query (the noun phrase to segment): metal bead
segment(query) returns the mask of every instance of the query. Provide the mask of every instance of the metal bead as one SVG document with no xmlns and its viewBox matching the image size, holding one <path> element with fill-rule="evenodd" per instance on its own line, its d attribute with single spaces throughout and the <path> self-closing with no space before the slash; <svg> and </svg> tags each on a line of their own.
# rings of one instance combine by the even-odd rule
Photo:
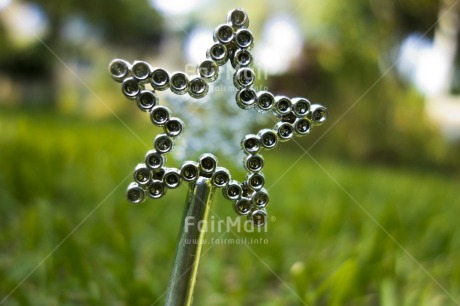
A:
<svg viewBox="0 0 460 306">
<path fill-rule="evenodd" d="M 260 208 L 263 208 L 267 206 L 269 202 L 269 196 L 267 190 L 264 188 L 262 188 L 262 189 L 256 192 L 252 195 L 252 203 L 256 206 Z"/>
<path fill-rule="evenodd" d="M 188 92 L 189 81 L 187 76 L 185 73 L 181 72 L 176 72 L 172 74 L 170 81 L 170 88 L 172 92 L 178 95 L 182 95 Z"/>
<path fill-rule="evenodd" d="M 147 190 L 148 193 L 150 197 L 154 199 L 158 199 L 162 197 L 166 194 L 167 190 L 165 187 L 165 185 L 159 180 L 152 180 L 149 184 Z"/>
<path fill-rule="evenodd" d="M 310 111 L 311 105 L 309 101 L 307 99 L 303 98 L 293 98 L 292 101 L 292 109 L 295 115 L 300 118 L 306 116 L 309 111 Z"/>
<path fill-rule="evenodd" d="M 151 85 L 155 90 L 159 90 L 160 91 L 165 90 L 170 87 L 170 78 L 168 72 L 165 70 L 160 68 L 156 68 L 152 73 L 150 80 Z"/>
<path fill-rule="evenodd" d="M 226 63 L 229 58 L 228 50 L 227 49 L 225 45 L 219 43 L 215 43 L 207 52 L 207 57 L 212 60 L 218 65 L 220 66 Z"/>
<path fill-rule="evenodd" d="M 245 87 L 249 87 L 253 85 L 255 79 L 255 75 L 252 69 L 245 67 L 243 68 L 238 69 L 234 75 L 234 79 L 233 79 L 235 87 L 239 89 Z"/>
<path fill-rule="evenodd" d="M 315 125 L 320 125 L 326 121 L 327 119 L 327 114 L 328 116 L 327 110 L 324 106 L 316 104 L 315 104 L 311 106 L 311 116 L 312 124 Z"/>
<path fill-rule="evenodd" d="M 251 203 L 250 199 L 246 198 L 240 198 L 240 199 L 234 202 L 233 206 L 236 213 L 240 215 L 247 215 L 251 213 Z"/>
<path fill-rule="evenodd" d="M 154 180 L 163 181 L 164 176 L 165 172 L 165 169 L 163 168 L 158 168 L 160 169 L 155 169 L 151 171 L 151 179 Z"/>
<path fill-rule="evenodd" d="M 275 104 L 273 110 L 274 114 L 279 117 L 286 115 L 290 113 L 292 109 L 292 103 L 290 99 L 284 96 L 276 96 L 275 99 Z"/>
<path fill-rule="evenodd" d="M 236 101 L 238 106 L 242 109 L 247 110 L 253 108 L 256 101 L 257 97 L 255 90 L 251 88 L 241 88 L 236 94 Z"/>
<path fill-rule="evenodd" d="M 248 215 L 248 219 L 256 226 L 260 227 L 264 225 L 266 223 L 267 219 L 267 214 L 265 210 L 261 209 L 258 209 L 253 211 Z"/>
<path fill-rule="evenodd" d="M 234 41 L 232 41 L 226 45 L 227 50 L 229 59 L 230 61 L 233 60 L 234 56 L 234 55 L 239 48 Z"/>
<path fill-rule="evenodd" d="M 229 182 L 231 178 L 229 170 L 223 167 L 217 167 L 215 171 L 212 175 L 211 180 L 212 185 L 219 188 L 225 187 Z"/>
<path fill-rule="evenodd" d="M 251 189 L 256 191 L 262 189 L 265 183 L 265 178 L 263 174 L 259 172 L 260 173 L 251 173 L 246 176 L 245 182 L 247 182 L 247 186 Z"/>
<path fill-rule="evenodd" d="M 227 23 L 231 24 L 234 28 L 248 28 L 249 24 L 249 19 L 247 13 L 243 10 L 239 9 L 235 9 L 231 11 L 230 11 L 227 16 Z"/>
<path fill-rule="evenodd" d="M 268 129 L 264 129 L 260 131 L 257 136 L 260 138 L 260 142 L 263 148 L 268 149 L 272 149 L 276 146 L 278 142 L 277 135 L 273 130 Z"/>
<path fill-rule="evenodd" d="M 189 91 L 188 91 L 190 96 L 197 99 L 202 98 L 208 93 L 209 88 L 208 84 L 204 81 L 204 79 L 200 77 L 195 77 L 197 78 L 192 79 L 189 84 Z"/>
<path fill-rule="evenodd" d="M 197 162 L 193 161 L 185 161 L 181 167 L 180 172 L 181 177 L 186 181 L 193 181 L 197 179 L 199 175 L 199 165 Z"/>
<path fill-rule="evenodd" d="M 129 77 L 124 80 L 122 84 L 122 91 L 125 96 L 129 99 L 134 100 L 140 92 L 142 88 L 136 79 L 132 77 Z"/>
<path fill-rule="evenodd" d="M 197 73 L 207 82 L 212 82 L 216 80 L 219 74 L 219 70 L 218 66 L 214 61 L 210 60 L 204 60 L 197 68 Z"/>
<path fill-rule="evenodd" d="M 182 134 L 183 132 L 184 127 L 184 123 L 181 119 L 174 117 L 172 117 L 166 122 L 164 126 L 164 130 L 167 135 L 171 137 L 176 137 Z"/>
<path fill-rule="evenodd" d="M 162 106 L 155 106 L 151 109 L 150 114 L 150 118 L 152 123 L 157 126 L 162 126 L 169 120 L 171 115 L 171 111 L 166 107 Z"/>
<path fill-rule="evenodd" d="M 287 141 L 292 138 L 294 133 L 294 129 L 293 125 L 287 122 L 278 122 L 275 126 L 274 130 L 275 130 L 279 141 L 282 142 L 283 142 Z"/>
<path fill-rule="evenodd" d="M 128 201 L 134 204 L 138 204 L 144 202 L 145 200 L 145 193 L 144 189 L 134 182 L 132 182 L 128 187 L 126 193 L 126 194 Z"/>
<path fill-rule="evenodd" d="M 286 122 L 292 124 L 294 124 L 297 119 L 298 119 L 294 113 L 294 112 L 291 111 L 289 114 L 285 115 L 282 116 L 281 119 L 282 122 Z"/>
<path fill-rule="evenodd" d="M 152 108 L 158 104 L 158 96 L 152 91 L 146 90 L 142 90 L 138 96 L 137 97 L 137 105 L 139 109 L 145 112 L 149 112 Z"/>
<path fill-rule="evenodd" d="M 214 41 L 219 43 L 226 44 L 227 44 L 232 41 L 234 36 L 234 32 L 232 27 L 226 24 L 225 24 L 218 26 L 215 30 L 213 34 Z"/>
<path fill-rule="evenodd" d="M 242 193 L 242 184 L 237 181 L 233 180 L 231 180 L 225 187 L 223 190 L 223 194 L 226 199 L 231 200 L 236 200 L 241 197 Z"/>
<path fill-rule="evenodd" d="M 248 199 L 252 198 L 252 196 L 254 192 L 255 191 L 248 186 L 247 182 L 243 182 L 242 187 L 242 197 L 244 198 L 248 198 Z"/>
<path fill-rule="evenodd" d="M 238 49 L 235 53 L 232 58 L 232 67 L 236 69 L 240 68 L 241 67 L 250 67 L 253 61 L 253 57 L 250 51 L 246 50 Z"/>
<path fill-rule="evenodd" d="M 145 158 L 145 163 L 148 168 L 152 170 L 155 170 L 161 168 L 166 162 L 166 156 L 161 154 L 158 152 L 154 150 L 150 150 L 146 153 Z"/>
<path fill-rule="evenodd" d="M 249 155 L 245 157 L 244 161 L 244 165 L 245 169 L 249 172 L 257 172 L 261 171 L 264 165 L 264 160 L 262 156 L 260 155 Z"/>
<path fill-rule="evenodd" d="M 201 155 L 199 159 L 199 163 L 200 175 L 207 177 L 210 177 L 214 172 L 216 169 L 218 161 L 216 157 L 213 155 L 209 153 L 204 153 L 206 154 Z"/>
<path fill-rule="evenodd" d="M 253 154 L 257 153 L 260 149 L 261 146 L 260 139 L 258 136 L 252 134 L 248 134 L 243 138 L 241 142 L 241 146 L 244 152 L 251 154 Z"/>
<path fill-rule="evenodd" d="M 294 124 L 294 127 L 296 136 L 301 136 L 305 135 L 309 133 L 311 129 L 311 126 L 310 121 L 305 118 L 300 118 L 299 120 L 298 118 Z"/>
<path fill-rule="evenodd" d="M 275 98 L 273 94 L 269 92 L 265 91 L 259 91 L 257 94 L 257 102 L 255 105 L 256 112 L 257 111 L 261 113 L 265 113 L 269 111 L 274 107 L 275 103 Z"/>
<path fill-rule="evenodd" d="M 174 168 L 170 168 L 166 169 L 163 177 L 163 181 L 167 188 L 173 189 L 179 187 L 181 183 L 181 176 L 179 170 L 178 170 Z"/>
<path fill-rule="evenodd" d="M 147 81 L 148 79 L 151 75 L 152 71 L 152 67 L 147 62 L 143 61 L 135 61 L 131 67 L 131 72 L 134 78 L 135 78 L 140 82 Z"/>
<path fill-rule="evenodd" d="M 174 145 L 174 143 L 173 141 L 168 135 L 164 134 L 161 134 L 157 135 L 154 141 L 154 146 L 155 150 L 162 154 L 165 154 L 169 152 L 173 149 Z"/>
<path fill-rule="evenodd" d="M 250 49 L 253 47 L 254 43 L 254 39 L 252 34 L 249 30 L 245 29 L 241 29 L 235 32 L 235 42 L 239 48 L 246 49 Z"/>
<path fill-rule="evenodd" d="M 122 83 L 125 78 L 129 75 L 130 70 L 130 66 L 129 62 L 126 61 L 121 59 L 115 59 L 110 62 L 109 67 L 109 71 L 112 78 L 117 82 Z"/>
<path fill-rule="evenodd" d="M 149 181 L 151 178 L 150 169 L 143 163 L 139 163 L 135 168 L 133 175 L 134 181 L 140 185 L 146 185 Z"/>
</svg>

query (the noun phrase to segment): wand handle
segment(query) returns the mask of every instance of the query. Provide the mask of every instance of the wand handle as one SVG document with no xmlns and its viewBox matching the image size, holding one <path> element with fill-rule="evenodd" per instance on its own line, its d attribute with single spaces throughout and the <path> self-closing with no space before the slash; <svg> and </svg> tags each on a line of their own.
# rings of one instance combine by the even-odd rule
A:
<svg viewBox="0 0 460 306">
<path fill-rule="evenodd" d="M 179 236 L 179 241 L 177 247 L 166 300 L 166 306 L 191 306 L 193 293 L 197 275 L 202 245 L 205 233 L 203 221 L 207 220 L 212 203 L 215 187 L 213 187 L 207 178 L 200 176 L 193 184 L 190 189 L 188 196 Z"/>
</svg>

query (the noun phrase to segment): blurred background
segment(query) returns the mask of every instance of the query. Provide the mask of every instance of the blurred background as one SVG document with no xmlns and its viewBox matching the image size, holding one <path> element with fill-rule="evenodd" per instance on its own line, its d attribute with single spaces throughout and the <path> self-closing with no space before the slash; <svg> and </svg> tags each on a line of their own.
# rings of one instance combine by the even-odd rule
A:
<svg viewBox="0 0 460 306">
<path fill-rule="evenodd" d="M 135 165 L 142 160 L 156 133 L 147 116 L 121 94 L 120 86 L 111 79 L 106 66 L 114 58 L 147 60 L 156 67 L 182 71 L 203 61 L 215 27 L 224 22 L 228 11 L 239 6 L 247 11 L 255 41 L 254 51 L 258 86 L 292 97 L 299 95 L 329 108 L 329 120 L 306 137 L 282 145 L 265 154 L 267 187 L 271 195 L 269 231 L 265 233 L 209 233 L 209 238 L 264 238 L 270 242 L 260 245 L 205 245 L 193 305 L 460 305 L 460 230 L 457 217 L 460 213 L 459 175 L 460 165 L 460 77 L 458 49 L 460 4 L 458 0 L 360 0 L 352 1 L 275 0 L 233 1 L 192 0 L 82 1 L 32 1 L 0 0 L 0 305 L 163 305 L 187 187 L 171 190 L 165 198 L 136 206 L 127 204 L 124 193 Z M 244 169 L 230 157 L 239 143 L 228 135 L 226 145 L 219 148 L 219 158 L 237 176 L 244 176 Z M 217 192 L 213 214 L 217 217 L 234 216 L 231 205 Z M 234 97 L 211 88 L 208 100 L 223 106 Z M 254 132 L 263 121 L 250 125 L 251 120 L 232 116 L 231 120 Z M 193 142 L 212 146 L 214 138 L 194 136 Z M 219 129 L 225 135 L 225 122 Z"/>
</svg>

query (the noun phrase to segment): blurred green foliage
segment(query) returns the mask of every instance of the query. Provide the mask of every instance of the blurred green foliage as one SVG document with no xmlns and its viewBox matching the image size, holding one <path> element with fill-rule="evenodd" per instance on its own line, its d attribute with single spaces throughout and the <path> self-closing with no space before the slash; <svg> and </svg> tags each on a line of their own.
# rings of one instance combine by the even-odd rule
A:
<svg viewBox="0 0 460 306">
<path fill-rule="evenodd" d="M 333 126 L 325 141 L 321 141 L 319 145 L 323 154 L 332 154 L 343 158 L 374 163 L 403 165 L 411 167 L 436 168 L 451 172 L 458 172 L 460 168 L 458 154 L 460 142 L 447 142 L 433 123 L 428 120 L 425 104 L 426 98 L 398 75 L 396 70 L 399 44 L 411 33 L 418 32 L 431 39 L 433 36 L 440 6 L 439 1 L 426 0 L 422 1 L 355 1 L 351 4 L 340 0 L 329 0 L 316 3 L 304 2 L 302 8 L 295 11 L 306 38 L 306 46 L 299 64 L 294 64 L 294 69 L 287 74 L 271 78 L 271 87 L 280 92 L 307 97 L 313 101 L 322 103 L 328 107 L 330 116 L 328 124 Z M 315 133 L 308 137 L 323 137 Z"/>
<path fill-rule="evenodd" d="M 302 150 L 294 149 L 288 153 L 274 152 L 266 156 L 266 175 L 271 195 L 270 215 L 277 221 L 270 221 L 268 233 L 209 233 L 208 238 L 268 238 L 268 244 L 250 245 L 205 245 L 195 298 L 196 305 L 456 305 L 446 292 L 459 300 L 460 276 L 460 230 L 456 224 L 459 211 L 458 177 L 448 177 L 427 171 L 415 171 L 339 163 L 328 159 L 318 160 L 327 173 L 305 155 L 279 182 L 276 178 L 303 154 Z M 0 116 L 1 146 L 0 173 L 0 299 L 8 298 L 4 305 L 160 305 L 164 302 L 186 188 L 171 190 L 166 198 L 136 206 L 128 205 L 124 199 L 124 190 L 129 181 L 133 165 L 143 156 L 144 144 L 133 140 L 131 133 L 117 122 L 88 119 L 40 113 L 13 113 L 6 111 Z M 216 219 L 234 215 L 228 202 L 218 192 L 212 214 Z M 150 140 L 150 133 L 143 128 L 147 122 L 127 121 L 143 139 Z M 339 183 L 335 184 L 328 173 Z"/>
<path fill-rule="evenodd" d="M 59 33 L 67 19 L 77 16 L 83 18 L 93 26 L 98 31 L 102 32 L 105 41 L 115 45 L 127 45 L 134 44 L 135 47 L 143 47 L 149 43 L 158 43 L 162 32 L 162 18 L 155 10 L 147 9 L 150 3 L 146 0 L 137 0 L 133 1 L 117 0 L 111 1 L 109 5 L 96 1 L 82 1 L 62 0 L 58 2 L 50 0 L 36 0 L 34 2 L 40 5 L 46 13 L 51 23 L 50 27 L 52 30 L 48 36 L 51 40 L 58 40 L 61 33 Z"/>
<path fill-rule="evenodd" d="M 222 21 L 228 9 L 241 5 L 249 11 L 257 43 L 266 19 L 282 7 L 299 25 L 307 43 L 288 74 L 269 78 L 269 88 L 275 93 L 307 97 L 328 107 L 331 115 L 327 123 L 299 142 L 319 160 L 320 166 L 306 155 L 291 167 L 304 151 L 291 142 L 266 155 L 266 174 L 271 196 L 270 215 L 276 217 L 266 234 L 209 234 L 209 238 L 267 238 L 268 245 L 205 245 L 194 305 L 457 305 L 460 298 L 460 231 L 455 220 L 460 212 L 458 144 L 446 142 L 426 117 L 423 97 L 391 70 L 395 60 L 394 49 L 412 31 L 424 32 L 437 21 L 438 0 L 377 1 L 359 0 L 352 3 L 339 0 L 315 1 L 242 1 L 212 2 L 205 12 L 192 13 L 185 24 L 187 30 L 206 22 L 213 26 Z M 138 163 L 153 139 L 147 118 L 140 119 L 132 114 L 138 110 L 123 99 L 117 86 L 102 69 L 115 55 L 136 54 L 136 58 L 158 52 L 165 35 L 187 37 L 182 31 L 165 32 L 165 23 L 172 20 L 147 7 L 146 1 L 117 1 L 102 5 L 97 1 L 38 1 L 50 18 L 51 30 L 44 42 L 66 61 L 72 59 L 87 61 L 101 73 L 78 76 L 98 95 L 91 107 L 109 101 L 109 108 L 122 117 L 147 146 L 117 121 L 78 114 L 64 114 L 55 109 L 41 110 L 32 108 L 28 102 L 0 110 L 0 305 L 154 305 L 163 303 L 173 257 L 186 187 L 169 191 L 167 198 L 137 206 L 127 205 L 124 194 L 134 165 Z M 27 91 L 30 79 L 40 79 L 46 91 L 56 92 L 60 75 L 54 74 L 61 63 L 39 42 L 21 50 L 10 43 L 4 29 L 0 24 L 0 73 L 25 82 Z M 64 18 L 80 16 L 102 33 L 102 45 L 98 51 L 64 41 L 60 31 Z M 215 217 L 234 216 L 230 205 L 218 194 L 213 212 Z M 37 95 L 31 90 L 34 102 L 59 103 L 57 95 Z M 82 98 L 64 87 L 63 92 Z M 276 179 L 287 170 L 282 180 Z"/>
<path fill-rule="evenodd" d="M 430 168 L 451 172 L 460 171 L 460 160 L 457 158 L 460 142 L 446 142 L 435 125 L 427 120 L 424 97 L 396 74 L 395 66 L 401 41 L 413 32 L 423 33 L 432 39 L 440 8 L 439 0 L 412 0 L 396 1 L 358 0 L 351 4 L 338 0 L 296 2 L 291 0 L 282 4 L 274 1 L 257 0 L 250 3 L 240 0 L 231 3 L 221 2 L 208 2 L 206 10 L 200 9 L 179 17 L 159 14 L 146 0 L 130 1 L 117 0 L 106 6 L 97 1 L 56 1 L 40 0 L 35 2 L 49 19 L 49 30 L 41 41 L 65 61 L 75 64 L 69 67 L 81 75 L 89 72 L 90 76 L 80 77 L 84 83 L 106 99 L 122 100 L 119 94 L 113 94 L 114 85 L 104 73 L 99 73 L 113 57 L 118 56 L 132 60 L 129 56 L 146 59 L 158 54 L 168 41 L 186 41 L 192 29 L 204 26 L 213 27 L 224 19 L 229 9 L 240 6 L 245 8 L 251 16 L 251 30 L 255 33 L 256 45 L 263 35 L 264 23 L 277 13 L 288 14 L 298 25 L 305 43 L 300 55 L 292 64 L 292 69 L 285 74 L 258 81 L 259 85 L 266 86 L 273 92 L 290 96 L 303 96 L 329 107 L 331 132 L 324 135 L 312 135 L 313 140 L 326 136 L 328 140 L 319 142 L 319 152 L 337 157 L 368 162 Z M 73 79 L 74 87 L 63 81 L 66 71 L 60 62 L 38 41 L 24 49 L 11 44 L 0 22 L 0 41 L 5 41 L 0 52 L 0 73 L 5 72 L 24 86 L 17 88 L 17 95 L 25 97 L 20 101 L 27 105 L 49 104 L 63 110 L 76 103 L 74 111 L 88 110 L 86 99 L 100 105 L 97 100 L 82 93 L 78 80 Z M 86 42 L 73 43 L 61 29 L 70 21 L 78 16 L 91 29 L 88 41 L 97 36 L 99 45 L 89 47 Z M 38 91 L 27 84 L 35 78 L 42 89 Z M 174 48 L 184 48 L 180 42 Z M 178 58 L 169 62 L 183 62 Z M 124 108 L 132 108 L 126 103 Z"/>
</svg>

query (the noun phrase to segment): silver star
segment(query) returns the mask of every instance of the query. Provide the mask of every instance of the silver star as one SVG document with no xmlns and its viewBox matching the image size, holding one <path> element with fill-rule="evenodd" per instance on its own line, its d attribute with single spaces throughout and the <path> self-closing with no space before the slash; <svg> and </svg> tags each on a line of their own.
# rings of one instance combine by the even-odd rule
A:
<svg viewBox="0 0 460 306">
<path fill-rule="evenodd" d="M 129 185 L 127 191 L 127 199 L 134 204 L 143 202 L 147 196 L 157 199 L 165 195 L 167 190 L 179 187 L 182 181 L 193 182 L 200 176 L 208 178 L 215 187 L 222 188 L 224 197 L 231 200 L 237 214 L 246 215 L 254 224 L 261 226 L 266 222 L 267 216 L 266 207 L 269 202 L 269 195 L 264 187 L 265 180 L 262 170 L 265 162 L 260 151 L 272 149 L 280 142 L 285 142 L 296 136 L 303 136 L 309 133 L 313 126 L 323 124 L 328 116 L 326 108 L 317 104 L 312 105 L 306 98 L 290 98 L 283 96 L 275 96 L 267 91 L 256 91 L 253 86 L 256 76 L 251 67 L 253 60 L 251 50 L 254 44 L 253 34 L 248 30 L 249 20 L 246 12 L 240 9 L 236 9 L 229 12 L 226 23 L 217 27 L 214 32 L 214 43 L 207 51 L 207 59 L 197 66 L 197 75 L 190 77 L 182 72 L 169 73 L 161 68 L 154 68 L 145 61 L 137 61 L 130 63 L 121 59 L 115 59 L 109 65 L 109 70 L 113 79 L 121 84 L 123 94 L 129 99 L 135 100 L 141 110 L 149 113 L 152 124 L 163 128 L 163 133 L 156 136 L 153 143 L 153 149 L 147 152 L 144 162 L 137 165 L 134 171 L 134 182 Z M 254 109 L 261 113 L 269 113 L 275 116 L 277 122 L 273 128 L 262 129 L 256 134 L 248 134 L 241 140 L 241 147 L 245 155 L 243 165 L 247 172 L 243 182 L 232 180 L 229 170 L 218 165 L 218 159 L 213 155 L 208 153 L 202 154 L 198 161 L 184 161 L 180 169 L 166 167 L 166 155 L 174 150 L 174 140 L 183 133 L 185 125 L 181 119 L 173 116 L 172 112 L 167 107 L 159 105 L 159 99 L 155 91 L 163 91 L 169 88 L 176 95 L 189 94 L 192 98 L 199 99 L 205 97 L 209 90 L 208 83 L 215 81 L 219 76 L 219 67 L 229 61 L 235 70 L 233 77 L 234 86 L 238 89 L 235 98 L 236 104 L 243 110 Z M 153 89 L 145 89 L 146 85 L 150 85 Z"/>
</svg>

